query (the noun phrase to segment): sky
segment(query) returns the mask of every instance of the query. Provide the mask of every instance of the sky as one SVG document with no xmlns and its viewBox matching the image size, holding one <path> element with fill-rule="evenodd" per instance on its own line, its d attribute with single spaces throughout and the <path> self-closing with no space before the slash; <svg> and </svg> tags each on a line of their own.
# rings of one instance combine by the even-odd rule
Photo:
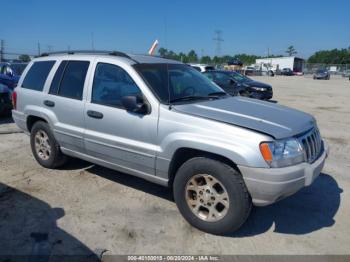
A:
<svg viewBox="0 0 350 262">
<path fill-rule="evenodd" d="M 187 52 L 193 48 L 200 55 L 216 55 L 216 44 L 213 39 L 215 30 L 222 30 L 221 55 L 244 53 L 266 56 L 269 48 L 271 54 L 283 54 L 289 45 L 294 45 L 300 57 L 306 58 L 318 50 L 338 48 L 348 48 L 350 44 L 350 0 L 303 0 L 284 1 L 260 0 L 239 1 L 229 0 L 202 0 L 198 1 L 192 0 L 136 0 L 114 1 L 96 0 L 92 1 L 72 0 L 43 1 L 39 0 L 13 0 L 2 2 L 0 36 L 5 42 L 5 52 L 15 52 L 37 54 L 38 41 L 42 52 L 72 49 L 89 49 L 93 47 L 97 50 L 116 50 L 131 53 L 146 53 L 157 38 L 161 46 L 179 52 Z"/>
</svg>

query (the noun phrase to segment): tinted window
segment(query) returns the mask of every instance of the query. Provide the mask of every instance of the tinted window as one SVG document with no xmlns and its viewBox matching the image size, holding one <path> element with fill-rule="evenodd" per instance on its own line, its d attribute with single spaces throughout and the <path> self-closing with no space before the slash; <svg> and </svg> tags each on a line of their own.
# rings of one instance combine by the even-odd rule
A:
<svg viewBox="0 0 350 262">
<path fill-rule="evenodd" d="M 118 107 L 122 107 L 121 99 L 125 96 L 134 95 L 141 95 L 141 92 L 138 87 L 127 73 L 121 68 L 117 66 L 103 63 L 99 63 L 96 68 L 93 85 L 92 92 L 92 103 L 94 103 L 111 106 Z"/>
<path fill-rule="evenodd" d="M 89 62 L 87 61 L 69 61 L 65 69 L 58 91 L 58 95 L 70 98 L 81 100 L 83 92 L 86 75 L 89 66 Z"/>
<path fill-rule="evenodd" d="M 56 72 L 50 87 L 49 93 L 52 94 L 57 94 L 59 89 L 59 86 L 61 82 L 64 71 L 68 62 L 69 61 L 62 61 L 59 67 Z"/>
<path fill-rule="evenodd" d="M 211 73 L 205 72 L 204 75 L 209 78 L 209 79 L 213 81 L 214 79 L 213 74 Z"/>
<path fill-rule="evenodd" d="M 55 62 L 56 61 L 42 61 L 38 62 L 34 62 L 33 64 L 27 73 L 22 84 L 22 88 L 25 88 L 33 90 L 42 91 L 47 77 Z"/>
<path fill-rule="evenodd" d="M 163 63 L 159 64 L 135 64 L 134 67 L 146 81 L 150 87 L 161 101 L 161 102 L 168 103 L 172 100 L 182 98 L 180 97 L 193 96 L 207 97 L 210 99 L 209 95 L 218 92 L 222 92 L 222 90 L 205 76 L 193 68 L 183 64 L 168 64 Z"/>
<path fill-rule="evenodd" d="M 19 64 L 15 63 L 17 64 L 11 64 L 11 67 L 13 71 L 16 75 L 21 75 L 26 67 L 28 65 L 26 64 L 21 64 L 17 63 Z"/>
<path fill-rule="evenodd" d="M 227 75 L 223 73 L 215 73 L 216 80 L 221 83 L 229 83 L 229 82 L 231 78 Z"/>
</svg>

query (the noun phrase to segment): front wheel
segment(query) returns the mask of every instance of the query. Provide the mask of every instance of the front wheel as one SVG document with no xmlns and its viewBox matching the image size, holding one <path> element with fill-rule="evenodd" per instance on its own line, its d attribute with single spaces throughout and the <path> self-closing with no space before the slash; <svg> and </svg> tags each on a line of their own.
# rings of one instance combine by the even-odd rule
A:
<svg viewBox="0 0 350 262">
<path fill-rule="evenodd" d="M 252 204 L 250 196 L 240 173 L 230 166 L 224 163 L 208 158 L 202 157 L 198 157 L 189 160 L 180 167 L 175 177 L 174 184 L 174 195 L 175 201 L 183 217 L 193 226 L 205 232 L 216 234 L 226 234 L 237 230 L 245 221 L 249 215 Z"/>
<path fill-rule="evenodd" d="M 250 97 L 250 93 L 246 91 L 242 91 L 238 94 L 240 94 L 240 96 L 246 97 Z"/>
<path fill-rule="evenodd" d="M 32 152 L 35 158 L 40 165 L 47 168 L 56 168 L 61 166 L 65 163 L 67 159 L 65 155 L 63 155 L 58 144 L 53 135 L 48 124 L 42 121 L 37 121 L 33 126 L 31 130 L 31 134 L 30 138 Z"/>
</svg>

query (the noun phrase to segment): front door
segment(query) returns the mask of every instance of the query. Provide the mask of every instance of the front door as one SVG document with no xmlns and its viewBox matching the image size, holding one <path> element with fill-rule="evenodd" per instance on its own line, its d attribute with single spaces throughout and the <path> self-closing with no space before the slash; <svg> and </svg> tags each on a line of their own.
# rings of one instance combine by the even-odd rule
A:
<svg viewBox="0 0 350 262">
<path fill-rule="evenodd" d="M 158 148 L 156 144 L 157 131 L 158 109 L 152 108 L 151 113 L 146 115 L 142 114 L 133 113 L 126 111 L 122 105 L 121 100 L 124 96 L 136 95 L 143 97 L 142 92 L 128 73 L 120 66 L 114 64 L 102 63 L 96 63 L 96 67 L 91 90 L 91 99 L 86 103 L 85 112 L 86 129 L 85 136 L 85 147 L 89 155 L 105 163 L 123 171 L 140 175 L 155 175 L 155 158 Z"/>
</svg>

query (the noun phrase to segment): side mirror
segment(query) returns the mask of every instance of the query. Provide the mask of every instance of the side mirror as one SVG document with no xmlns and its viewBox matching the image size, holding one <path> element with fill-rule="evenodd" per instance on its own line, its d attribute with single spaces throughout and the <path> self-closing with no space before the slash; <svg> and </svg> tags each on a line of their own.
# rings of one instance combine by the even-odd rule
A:
<svg viewBox="0 0 350 262">
<path fill-rule="evenodd" d="M 6 75 L 10 77 L 13 77 L 13 72 L 9 70 L 7 72 L 6 70 Z"/>
<path fill-rule="evenodd" d="M 144 102 L 144 100 L 142 97 L 134 95 L 135 96 L 126 96 L 121 99 L 122 104 L 127 111 L 130 112 L 136 113 L 143 114 L 145 115 L 150 113 L 150 108 L 148 104 Z"/>
<path fill-rule="evenodd" d="M 230 79 L 229 82 L 230 85 L 236 85 L 236 82 L 232 79 Z"/>
</svg>

